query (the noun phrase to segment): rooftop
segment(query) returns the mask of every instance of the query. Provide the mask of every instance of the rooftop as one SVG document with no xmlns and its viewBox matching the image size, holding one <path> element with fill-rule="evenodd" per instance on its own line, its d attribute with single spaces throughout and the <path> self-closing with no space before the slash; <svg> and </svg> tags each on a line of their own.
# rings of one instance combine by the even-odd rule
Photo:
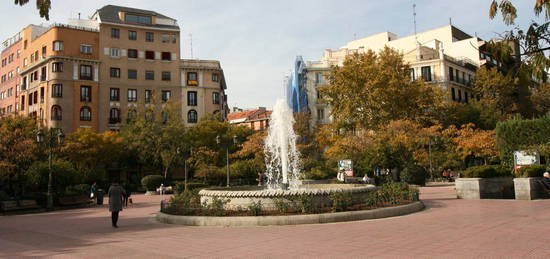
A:
<svg viewBox="0 0 550 259">
<path fill-rule="evenodd" d="M 175 19 L 169 17 L 154 11 L 113 5 L 106 5 L 96 11 L 92 17 L 95 18 L 99 15 L 99 20 L 102 22 L 114 23 L 152 27 L 170 29 L 175 29 L 180 30 Z M 156 17 L 157 21 L 153 23 L 149 24 L 145 23 L 139 23 L 129 22 L 122 20 L 119 15 L 120 12 L 145 15 L 152 16 Z M 162 22 L 158 20 L 163 20 Z"/>
</svg>

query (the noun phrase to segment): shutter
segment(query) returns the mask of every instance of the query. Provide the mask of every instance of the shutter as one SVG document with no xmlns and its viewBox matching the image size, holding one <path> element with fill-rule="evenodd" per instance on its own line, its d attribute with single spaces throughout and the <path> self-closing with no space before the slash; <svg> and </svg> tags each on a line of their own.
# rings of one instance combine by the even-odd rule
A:
<svg viewBox="0 0 550 259">
<path fill-rule="evenodd" d="M 123 57 L 126 57 L 127 55 L 127 51 L 128 50 L 124 49 L 119 50 L 121 51 L 120 55 Z"/>
<path fill-rule="evenodd" d="M 104 55 L 109 56 L 110 56 L 110 48 L 104 48 Z"/>
<path fill-rule="evenodd" d="M 177 59 L 177 53 L 171 53 L 171 59 L 172 61 L 176 61 Z"/>
<path fill-rule="evenodd" d="M 139 51 L 138 54 L 138 58 L 144 58 L 145 56 L 145 52 L 143 51 Z"/>
<path fill-rule="evenodd" d="M 155 60 L 160 60 L 161 58 L 161 53 L 159 52 L 155 52 Z"/>
</svg>

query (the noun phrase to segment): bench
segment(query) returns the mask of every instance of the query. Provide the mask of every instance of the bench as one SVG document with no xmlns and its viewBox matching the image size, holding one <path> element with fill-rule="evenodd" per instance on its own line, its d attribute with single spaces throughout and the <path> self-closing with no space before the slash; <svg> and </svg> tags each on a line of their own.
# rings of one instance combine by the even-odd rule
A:
<svg viewBox="0 0 550 259">
<path fill-rule="evenodd" d="M 63 206 L 67 206 L 76 205 L 86 204 L 91 202 L 89 197 L 85 195 L 81 196 L 76 196 L 60 197 L 59 200 L 59 204 Z"/>
<path fill-rule="evenodd" d="M 20 210 L 31 209 L 35 209 L 40 208 L 35 200 L 20 200 L 18 201 L 1 201 L 0 203 L 0 207 L 4 212 L 9 211 Z"/>
</svg>

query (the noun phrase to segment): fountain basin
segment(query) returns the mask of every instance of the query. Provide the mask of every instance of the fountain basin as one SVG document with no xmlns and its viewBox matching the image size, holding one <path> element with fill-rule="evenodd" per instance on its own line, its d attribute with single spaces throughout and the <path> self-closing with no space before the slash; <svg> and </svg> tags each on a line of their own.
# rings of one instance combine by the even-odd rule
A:
<svg viewBox="0 0 550 259">
<path fill-rule="evenodd" d="M 374 185 L 337 184 L 315 184 L 313 185 L 302 185 L 300 189 L 290 190 L 281 190 L 265 189 L 262 187 L 253 186 L 247 187 L 223 188 L 216 188 L 204 189 L 199 192 L 202 204 L 210 204 L 215 197 L 219 199 L 229 200 L 224 208 L 230 210 L 246 209 L 254 203 L 261 202 L 263 210 L 276 210 L 274 200 L 279 198 L 292 199 L 301 195 L 306 195 L 311 196 L 313 205 L 318 206 L 330 206 L 331 202 L 330 195 L 334 193 L 344 192 L 352 194 L 353 203 L 363 202 L 369 193 L 377 189 Z"/>
</svg>

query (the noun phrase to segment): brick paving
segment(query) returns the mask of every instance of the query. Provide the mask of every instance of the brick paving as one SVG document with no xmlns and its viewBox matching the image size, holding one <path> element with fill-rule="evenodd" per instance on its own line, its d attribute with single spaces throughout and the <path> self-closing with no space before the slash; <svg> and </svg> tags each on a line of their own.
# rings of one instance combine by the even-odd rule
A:
<svg viewBox="0 0 550 259">
<path fill-rule="evenodd" d="M 469 201 L 455 199 L 454 188 L 448 186 L 421 188 L 421 198 L 428 208 L 424 211 L 402 217 L 356 222 L 313 225 L 263 227 L 192 227 L 167 225 L 154 222 L 150 216 L 159 209 L 160 196 L 134 196 L 135 204 L 122 212 L 118 230 L 110 227 L 110 219 L 107 206 L 45 213 L 0 217 L 0 258 L 46 257 L 59 258 L 286 258 L 299 258 L 550 258 L 550 200 L 526 201 L 504 200 L 491 200 Z"/>
</svg>

